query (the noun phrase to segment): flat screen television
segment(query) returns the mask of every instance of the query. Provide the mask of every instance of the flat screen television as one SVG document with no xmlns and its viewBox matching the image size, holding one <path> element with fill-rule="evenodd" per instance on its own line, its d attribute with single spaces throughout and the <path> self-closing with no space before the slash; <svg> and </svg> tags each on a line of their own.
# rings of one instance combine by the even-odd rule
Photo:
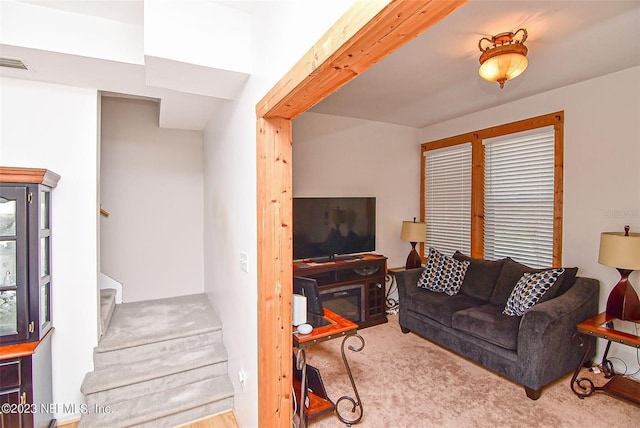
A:
<svg viewBox="0 0 640 428">
<path fill-rule="evenodd" d="M 293 256 L 295 260 L 306 259 L 312 259 L 318 261 L 330 260 L 336 258 L 349 258 L 349 255 L 375 251 L 376 209 L 376 197 L 298 197 L 293 199 Z"/>
</svg>

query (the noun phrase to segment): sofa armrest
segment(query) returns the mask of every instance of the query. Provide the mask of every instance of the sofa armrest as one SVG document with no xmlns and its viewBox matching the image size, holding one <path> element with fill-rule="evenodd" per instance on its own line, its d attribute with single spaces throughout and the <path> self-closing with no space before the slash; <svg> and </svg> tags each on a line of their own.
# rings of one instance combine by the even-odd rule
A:
<svg viewBox="0 0 640 428">
<path fill-rule="evenodd" d="M 399 301 L 400 303 L 413 293 L 418 291 L 417 283 L 424 268 L 420 267 L 419 268 L 411 269 L 402 271 L 395 273 L 395 279 L 398 290 Z"/>
<path fill-rule="evenodd" d="M 584 351 L 573 344 L 572 337 L 577 330 L 575 325 L 598 314 L 599 283 L 596 279 L 578 277 L 575 284 L 562 295 L 542 303 L 537 304 L 523 315 L 520 325 L 518 337 L 518 370 L 522 377 L 522 383 L 534 389 L 538 389 L 547 383 L 573 370 L 579 363 Z M 592 354 L 589 358 L 593 357 L 595 351 L 592 346 Z"/>
</svg>

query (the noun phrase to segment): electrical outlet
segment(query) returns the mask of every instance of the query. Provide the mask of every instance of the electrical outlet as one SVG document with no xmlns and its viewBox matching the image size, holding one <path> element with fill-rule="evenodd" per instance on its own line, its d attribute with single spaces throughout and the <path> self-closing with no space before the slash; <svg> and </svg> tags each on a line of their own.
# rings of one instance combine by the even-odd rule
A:
<svg viewBox="0 0 640 428">
<path fill-rule="evenodd" d="M 247 272 L 248 272 L 248 254 L 244 252 L 241 252 L 240 255 L 240 267 L 242 271 Z"/>
</svg>

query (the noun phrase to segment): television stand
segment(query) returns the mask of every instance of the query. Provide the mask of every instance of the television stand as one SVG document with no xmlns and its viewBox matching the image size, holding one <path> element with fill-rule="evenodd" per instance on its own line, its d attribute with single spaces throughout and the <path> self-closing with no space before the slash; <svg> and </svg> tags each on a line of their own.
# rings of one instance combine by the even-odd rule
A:
<svg viewBox="0 0 640 428">
<path fill-rule="evenodd" d="M 323 263 L 337 261 L 359 260 L 362 257 L 359 255 L 330 255 L 332 256 L 328 256 L 315 258 L 310 259 L 310 261 L 317 263 Z"/>
<path fill-rule="evenodd" d="M 320 262 L 316 259 L 302 260 L 293 262 L 293 276 L 305 277 L 315 279 L 318 286 L 322 303 L 325 307 L 358 324 L 359 329 L 387 322 L 385 299 L 385 278 L 387 271 L 387 258 L 381 255 L 368 253 L 344 258 L 340 257 L 326 262 Z"/>
</svg>

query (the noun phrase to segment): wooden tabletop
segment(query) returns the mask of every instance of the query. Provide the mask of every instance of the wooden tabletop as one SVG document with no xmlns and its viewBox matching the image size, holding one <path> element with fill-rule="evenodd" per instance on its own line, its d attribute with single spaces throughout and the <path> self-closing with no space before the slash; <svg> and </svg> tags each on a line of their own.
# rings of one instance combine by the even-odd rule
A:
<svg viewBox="0 0 640 428">
<path fill-rule="evenodd" d="M 613 329 L 607 328 L 605 324 L 616 319 L 616 318 L 603 312 L 578 324 L 577 328 L 579 332 L 598 337 L 611 341 L 635 347 L 640 349 L 640 336 Z"/>
</svg>

